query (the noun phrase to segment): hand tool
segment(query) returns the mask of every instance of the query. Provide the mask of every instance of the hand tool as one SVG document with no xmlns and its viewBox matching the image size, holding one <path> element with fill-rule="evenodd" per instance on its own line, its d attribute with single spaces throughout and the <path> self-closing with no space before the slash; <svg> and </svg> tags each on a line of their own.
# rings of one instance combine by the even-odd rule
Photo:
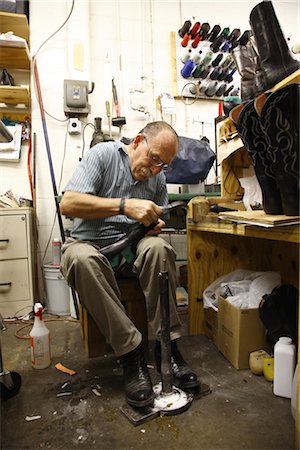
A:
<svg viewBox="0 0 300 450">
<path fill-rule="evenodd" d="M 108 121 L 109 131 L 109 137 L 112 138 L 111 125 L 111 117 L 110 102 L 108 101 L 105 102 L 106 109 L 106 113 Z"/>
<path fill-rule="evenodd" d="M 114 104 L 115 108 L 116 115 L 117 116 L 112 118 L 112 124 L 113 126 L 117 126 L 119 129 L 119 135 L 121 135 L 121 130 L 124 124 L 125 126 L 126 122 L 126 118 L 121 116 L 120 115 L 120 111 L 117 92 L 116 86 L 114 82 L 114 77 L 112 80 L 112 91 Z"/>
</svg>

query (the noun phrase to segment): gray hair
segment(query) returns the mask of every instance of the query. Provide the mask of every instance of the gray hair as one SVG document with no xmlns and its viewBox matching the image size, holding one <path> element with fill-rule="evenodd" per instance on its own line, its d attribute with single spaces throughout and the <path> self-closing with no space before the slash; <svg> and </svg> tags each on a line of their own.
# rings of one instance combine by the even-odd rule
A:
<svg viewBox="0 0 300 450">
<path fill-rule="evenodd" d="M 172 135 L 173 134 L 177 141 L 178 143 L 179 139 L 178 136 L 176 132 L 172 126 L 167 123 L 163 121 L 155 121 L 147 124 L 139 133 L 144 135 L 147 137 L 154 137 L 161 132 L 165 131 L 169 131 Z"/>
</svg>

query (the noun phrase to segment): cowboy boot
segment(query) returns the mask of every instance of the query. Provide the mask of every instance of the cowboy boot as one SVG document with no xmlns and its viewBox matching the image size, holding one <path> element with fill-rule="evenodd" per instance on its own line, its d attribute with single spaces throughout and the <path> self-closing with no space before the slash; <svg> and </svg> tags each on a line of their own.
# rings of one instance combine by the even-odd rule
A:
<svg viewBox="0 0 300 450">
<path fill-rule="evenodd" d="M 236 66 L 239 73 L 241 77 L 241 97 L 242 101 L 246 101 L 254 98 L 255 94 L 255 66 L 253 56 L 250 52 L 249 45 L 244 46 L 240 45 L 232 50 L 232 55 Z"/>
<path fill-rule="evenodd" d="M 299 61 L 294 60 L 288 47 L 287 42 L 284 36 L 271 1 L 263 1 L 254 7 L 250 14 L 250 25 L 257 45 L 258 53 L 260 57 L 265 86 L 264 90 L 267 90 L 300 68 Z"/>
<path fill-rule="evenodd" d="M 259 94 L 264 92 L 265 90 L 265 84 L 263 72 L 261 66 L 261 62 L 260 57 L 258 53 L 257 45 L 254 37 L 252 35 L 249 39 L 249 50 L 250 58 L 252 54 L 252 57 L 254 62 L 255 74 L 254 91 L 254 95 L 259 95 Z"/>
<path fill-rule="evenodd" d="M 259 118 L 254 107 L 254 101 L 252 100 L 245 104 L 241 104 L 231 110 L 229 115 L 235 126 L 253 163 L 254 169 L 256 175 L 262 191 L 263 204 L 263 208 L 266 214 L 283 214 L 280 193 L 277 184 L 275 175 L 270 171 L 270 160 L 268 155 L 269 151 L 263 132 L 261 128 Z"/>
<path fill-rule="evenodd" d="M 255 104 L 256 109 L 260 117 L 260 121 L 268 147 L 271 160 L 271 169 L 276 177 L 280 192 L 283 210 L 287 216 L 300 215 L 299 206 L 299 108 L 300 84 L 290 84 L 281 89 L 274 92 L 267 96 L 264 94 L 256 99 Z"/>
</svg>

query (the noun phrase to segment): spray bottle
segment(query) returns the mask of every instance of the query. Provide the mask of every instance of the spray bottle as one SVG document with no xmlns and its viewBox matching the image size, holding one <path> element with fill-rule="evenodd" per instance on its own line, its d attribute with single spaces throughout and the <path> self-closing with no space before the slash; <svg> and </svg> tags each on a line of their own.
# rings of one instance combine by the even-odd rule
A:
<svg viewBox="0 0 300 450">
<path fill-rule="evenodd" d="M 45 324 L 42 315 L 43 307 L 41 303 L 34 303 L 34 324 L 31 330 L 30 335 L 31 357 L 32 367 L 36 369 L 43 369 L 49 367 L 51 363 L 50 350 L 50 335 L 49 330 Z"/>
</svg>

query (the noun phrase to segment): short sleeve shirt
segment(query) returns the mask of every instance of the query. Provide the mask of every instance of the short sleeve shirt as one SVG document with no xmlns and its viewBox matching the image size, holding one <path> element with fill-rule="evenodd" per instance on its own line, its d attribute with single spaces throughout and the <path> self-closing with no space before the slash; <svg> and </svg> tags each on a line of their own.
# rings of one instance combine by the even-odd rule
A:
<svg viewBox="0 0 300 450">
<path fill-rule="evenodd" d="M 168 204 L 168 196 L 166 186 L 166 181 L 164 173 L 160 172 L 156 175 L 144 181 L 136 181 L 132 176 L 129 163 L 129 157 L 120 141 L 111 141 L 98 144 L 86 151 L 85 155 L 75 171 L 73 175 L 65 187 L 63 192 L 70 191 L 92 194 L 99 197 L 114 198 L 138 198 L 151 200 L 160 206 L 164 206 Z M 74 218 L 71 236 L 76 239 L 94 241 L 101 247 L 111 244 L 121 238 L 128 232 L 135 221 L 123 215 L 118 215 L 107 218 L 89 219 Z"/>
</svg>

